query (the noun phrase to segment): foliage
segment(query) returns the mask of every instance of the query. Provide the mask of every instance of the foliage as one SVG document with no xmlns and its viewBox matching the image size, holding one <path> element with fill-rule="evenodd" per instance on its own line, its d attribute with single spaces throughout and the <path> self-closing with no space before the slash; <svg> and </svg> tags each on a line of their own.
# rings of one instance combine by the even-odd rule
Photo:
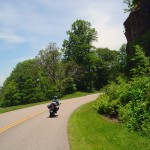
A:
<svg viewBox="0 0 150 150">
<path fill-rule="evenodd" d="M 90 22 L 82 20 L 76 20 L 72 25 L 71 30 L 67 31 L 67 35 L 69 35 L 69 36 L 68 40 L 64 40 L 63 45 L 64 61 L 73 61 L 81 67 L 83 71 L 81 75 L 82 77 L 82 83 L 84 86 L 84 88 L 87 87 L 86 90 L 90 89 L 90 91 L 93 87 L 93 79 L 91 78 L 94 74 L 92 67 L 93 61 L 93 57 L 90 56 L 94 53 L 92 53 L 93 45 L 92 47 L 92 42 L 97 40 L 97 33 L 95 29 L 93 28 L 91 28 L 91 26 Z"/>
<path fill-rule="evenodd" d="M 128 121 L 128 127 L 131 129 L 139 131 L 143 131 L 145 133 L 150 134 L 150 114 L 149 110 L 150 104 L 150 78 L 148 77 L 137 77 L 139 78 L 134 78 L 133 82 L 131 82 L 131 88 L 127 90 L 126 89 L 126 93 L 120 97 L 120 100 L 128 101 L 128 102 L 123 109 L 121 107 L 120 113 L 120 117 L 123 118 Z"/>
<path fill-rule="evenodd" d="M 123 103 L 123 102 L 121 103 L 119 95 L 121 95 L 126 91 L 123 89 L 127 89 L 131 86 L 130 85 L 126 83 L 125 79 L 124 79 L 120 77 L 119 77 L 116 82 L 112 82 L 103 88 L 103 92 L 106 94 L 100 95 L 100 96 L 95 104 L 95 106 L 94 106 L 99 113 L 102 114 L 106 115 L 110 117 L 117 118 L 119 114 L 118 109 L 119 111 L 120 104 L 122 107 Z"/>
<path fill-rule="evenodd" d="M 132 76 L 136 77 L 141 76 L 143 75 L 148 76 L 150 75 L 150 65 L 149 58 L 145 56 L 145 54 L 142 48 L 138 45 L 136 45 L 135 48 L 135 53 L 134 58 L 131 59 L 132 63 L 133 61 L 134 66 L 131 70 L 131 72 Z"/>
<path fill-rule="evenodd" d="M 125 75 L 126 75 L 128 69 L 127 66 L 127 57 L 126 48 L 126 44 L 122 44 L 122 45 L 119 50 L 119 58 L 120 70 L 119 68 L 120 72 L 121 73 Z"/>
<path fill-rule="evenodd" d="M 61 91 L 63 95 L 70 94 L 74 93 L 76 90 L 76 86 L 74 82 L 74 79 L 70 77 L 67 78 L 65 78 L 61 83 L 61 87 L 62 85 Z"/>
<path fill-rule="evenodd" d="M 150 69 L 149 58 L 145 56 L 140 46 L 135 46 L 135 54 L 132 60 L 135 64 L 134 69 L 133 67 L 131 71 L 133 74 L 133 78 L 129 80 L 131 81 L 127 81 L 124 79 L 119 77 L 116 81 L 112 82 L 104 88 L 105 95 L 101 96 L 97 101 L 95 105 L 95 107 L 99 113 L 104 114 L 111 117 L 117 117 L 123 122 L 127 124 L 128 128 L 135 130 L 148 135 L 150 134 L 150 113 L 149 109 L 150 105 L 150 76 L 149 78 Z"/>
<path fill-rule="evenodd" d="M 93 47 L 92 44 L 93 41 L 97 40 L 97 33 L 95 29 L 93 28 L 91 28 L 91 26 L 90 22 L 82 20 L 76 20 L 72 25 L 71 30 L 67 31 L 67 35 L 69 35 L 69 39 L 68 40 L 64 40 L 63 44 L 64 58 L 66 60 L 72 60 L 76 62 L 77 64 L 81 65 L 85 65 L 86 62 L 87 64 L 86 58 L 85 60 L 86 54 L 89 54 L 92 47 Z"/>
<path fill-rule="evenodd" d="M 37 102 L 35 103 L 25 104 L 14 106 L 7 107 L 3 108 L 5 107 L 0 107 L 0 114 L 3 113 L 15 110 L 24 108 L 33 106 L 37 105 L 46 104 L 44 103 L 49 103 L 51 99 L 52 98 L 48 99 L 46 100 L 48 101 Z M 74 98 L 84 96 L 91 94 L 92 93 L 82 92 L 79 91 L 71 94 L 67 94 L 62 97 L 60 97 L 62 98 L 58 100 L 62 100 Z"/>
<path fill-rule="evenodd" d="M 37 60 L 35 59 L 31 59 L 33 60 L 27 60 L 23 62 L 17 64 L 16 68 L 12 71 L 11 75 L 7 78 L 1 90 L 2 94 L 1 93 L 2 99 L 2 107 L 11 106 L 22 104 L 32 103 L 35 102 L 48 100 L 46 99 L 51 95 L 48 93 L 48 89 L 51 89 L 48 78 L 44 74 L 41 69 L 37 67 Z M 51 93 L 53 92 L 52 90 Z"/>
<path fill-rule="evenodd" d="M 119 102 L 115 100 L 112 102 L 110 101 L 110 97 L 106 94 L 104 94 L 102 95 L 98 98 L 96 104 L 95 102 L 94 108 L 98 110 L 98 113 L 102 114 L 107 116 L 114 117 L 116 118 L 118 114 L 117 110 L 118 108 L 117 103 Z"/>
<path fill-rule="evenodd" d="M 65 94 L 73 93 L 76 91 L 83 91 L 90 92 L 99 89 L 104 86 L 110 81 L 114 80 L 117 75 L 118 77 L 120 70 L 120 56 L 119 52 L 114 50 L 110 50 L 107 48 L 95 48 L 91 43 L 97 40 L 97 33 L 95 29 L 91 27 L 91 23 L 87 21 L 81 20 L 76 20 L 72 25 L 70 30 L 67 32 L 68 40 L 64 40 L 62 49 L 59 49 L 55 43 L 50 43 L 46 48 L 39 51 L 38 55 L 34 59 L 25 61 L 17 64 L 17 65 L 10 75 L 6 80 L 3 86 L 0 90 L 0 103 L 3 107 L 8 106 L 24 104 L 36 102 L 40 101 L 44 101 L 51 98 L 53 95 L 57 95 L 61 97 Z"/>
<path fill-rule="evenodd" d="M 141 2 L 143 0 L 124 0 L 124 3 L 126 3 L 128 7 L 129 8 L 125 9 L 124 8 L 125 12 L 134 11 L 138 6 Z"/>
<path fill-rule="evenodd" d="M 64 77 L 63 82 L 60 82 L 61 87 L 62 87 L 66 86 L 64 85 L 64 81 L 67 82 L 64 80 L 69 79 L 70 81 L 70 78 L 73 82 L 72 83 L 73 87 L 77 87 L 75 89 L 81 90 L 82 89 L 83 89 L 81 84 L 82 78 L 83 78 L 81 74 L 83 74 L 83 72 L 82 67 L 81 67 L 74 61 L 68 61 L 64 62 L 63 60 L 63 66 L 62 68 L 64 69 L 64 73 L 65 79 Z M 62 89 L 64 89 L 63 87 Z"/>
<path fill-rule="evenodd" d="M 56 83 L 58 79 L 58 74 L 59 66 L 61 55 L 60 51 L 59 53 L 59 49 L 56 45 L 56 43 L 49 43 L 48 47 L 46 49 L 40 50 L 38 55 L 37 58 L 39 63 L 41 67 L 49 77 L 50 79 L 53 84 L 57 84 Z"/>
<path fill-rule="evenodd" d="M 134 78 L 132 82 L 131 80 L 130 83 L 120 82 L 119 84 L 117 83 L 112 83 L 105 87 L 105 95 L 100 96 L 95 105 L 95 107 L 99 113 L 104 114 L 111 117 L 119 117 L 118 119 L 127 124 L 127 125 L 130 129 L 142 132 L 146 134 L 150 134 L 150 114 L 149 110 L 150 104 L 150 77 L 141 77 L 139 78 Z"/>
<path fill-rule="evenodd" d="M 101 84 L 99 86 L 97 85 L 99 88 L 104 86 L 109 83 L 108 82 L 108 81 L 112 81 L 113 80 L 118 76 L 120 71 L 119 72 L 120 68 L 119 70 L 120 65 L 119 58 L 119 52 L 114 50 L 110 50 L 107 48 L 97 48 L 96 50 L 96 54 L 98 58 L 96 64 L 95 63 L 96 67 L 96 83 L 97 83 Z"/>
<path fill-rule="evenodd" d="M 68 40 L 64 40 L 63 44 L 63 48 L 61 50 L 57 47 L 56 43 L 51 43 L 44 49 L 40 50 L 38 56 L 35 57 L 35 59 L 28 60 L 18 63 L 10 75 L 5 81 L 3 87 L 0 88 L 0 106 L 5 107 L 39 102 L 40 101 L 45 101 L 52 98 L 55 94 L 61 97 L 64 95 L 73 93 L 76 91 L 86 91 L 90 92 L 100 88 L 108 83 L 108 80 L 113 80 L 118 73 L 118 52 L 107 49 L 95 48 L 91 43 L 97 40 L 97 33 L 95 29 L 91 27 L 90 22 L 82 20 L 76 20 L 72 25 L 71 30 L 67 31 L 67 35 L 69 36 Z M 63 52 L 63 57 L 61 56 Z"/>
</svg>

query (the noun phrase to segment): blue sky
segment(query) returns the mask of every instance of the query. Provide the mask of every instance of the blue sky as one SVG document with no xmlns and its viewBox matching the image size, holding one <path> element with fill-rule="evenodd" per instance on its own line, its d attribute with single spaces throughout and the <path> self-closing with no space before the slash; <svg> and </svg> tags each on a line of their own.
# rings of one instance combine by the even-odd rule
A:
<svg viewBox="0 0 150 150">
<path fill-rule="evenodd" d="M 73 22 L 78 19 L 82 19 L 91 22 L 92 27 L 95 28 L 98 33 L 98 42 L 92 43 L 97 47 L 107 47 L 110 49 L 114 49 L 119 50 L 119 49 L 123 43 L 126 43 L 126 39 L 124 35 L 124 28 L 123 23 L 129 15 L 122 10 L 127 7 L 123 2 L 123 0 L 0 0 L 0 64 L 0 87 L 3 83 L 6 78 L 7 78 L 18 63 L 27 59 L 34 58 L 42 48 L 44 48 L 51 42 L 55 42 L 60 49 L 63 41 L 63 40 L 68 38 L 65 32 L 70 29 Z"/>
</svg>

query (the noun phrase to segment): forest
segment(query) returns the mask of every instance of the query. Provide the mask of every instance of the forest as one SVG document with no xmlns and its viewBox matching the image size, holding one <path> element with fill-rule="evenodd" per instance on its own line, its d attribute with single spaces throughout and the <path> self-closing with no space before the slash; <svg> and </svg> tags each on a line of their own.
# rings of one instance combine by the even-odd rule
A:
<svg viewBox="0 0 150 150">
<path fill-rule="evenodd" d="M 50 42 L 45 49 L 41 49 L 35 58 L 19 62 L 4 83 L 0 90 L 0 107 L 6 107 L 50 100 L 55 94 L 60 98 L 64 95 L 73 93 L 77 91 L 82 91 L 91 92 L 100 90 L 103 94 L 98 99 L 95 103 L 94 107 L 98 113 L 105 115 L 112 118 L 116 118 L 120 121 L 126 124 L 129 129 L 148 135 L 150 134 L 150 110 L 149 112 L 150 104 L 150 65 L 149 58 L 145 53 L 148 48 L 143 46 L 140 40 L 129 44 L 133 52 L 132 56 L 129 56 L 126 52 L 126 44 L 122 44 L 119 50 L 111 50 L 107 48 L 94 47 L 92 43 L 98 39 L 96 29 L 91 27 L 91 23 L 84 20 L 76 20 L 71 26 L 70 30 L 66 32 L 68 39 L 65 39 L 61 48 L 57 47 L 57 43 Z M 136 6 L 137 1 L 125 1 L 128 5 L 128 12 Z M 148 38 L 144 40 L 150 40 Z"/>
<path fill-rule="evenodd" d="M 125 44 L 121 47 L 120 51 L 112 50 L 107 49 L 109 48 L 97 48 L 92 45 L 93 41 L 97 40 L 97 33 L 95 29 L 91 27 L 90 22 L 82 20 L 76 20 L 72 25 L 70 30 L 67 31 L 68 39 L 63 41 L 62 48 L 57 47 L 57 43 L 49 43 L 47 48 L 40 50 L 36 57 L 33 59 L 26 60 L 17 64 L 16 66 L 4 83 L 0 93 L 1 95 L 1 106 L 5 107 L 36 102 L 41 101 L 45 101 L 52 98 L 55 94 L 62 98 L 62 95 L 74 93 L 76 91 L 84 91 L 91 92 L 99 89 L 108 84 L 108 81 L 113 81 L 123 70 L 124 60 L 125 48 Z"/>
</svg>

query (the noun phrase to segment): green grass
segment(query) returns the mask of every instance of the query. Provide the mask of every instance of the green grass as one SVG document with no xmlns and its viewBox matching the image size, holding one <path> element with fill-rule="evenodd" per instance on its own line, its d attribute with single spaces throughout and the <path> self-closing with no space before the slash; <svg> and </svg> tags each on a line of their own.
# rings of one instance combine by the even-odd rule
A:
<svg viewBox="0 0 150 150">
<path fill-rule="evenodd" d="M 110 121 L 110 120 L 103 117 L 96 113 L 96 111 L 92 108 L 93 102 L 82 106 L 73 113 L 69 120 L 68 126 L 69 140 L 71 150 L 150 150 L 150 139 L 147 137 L 141 136 L 134 132 L 130 132 L 122 125 L 118 123 Z"/>
<path fill-rule="evenodd" d="M 0 107 L 0 113 L 5 113 L 6 112 L 15 110 L 24 108 L 33 106 L 42 104 L 50 102 L 50 100 L 47 101 L 34 103 L 22 105 L 13 106 L 4 108 Z M 61 98 L 61 100 L 62 100 L 78 97 L 85 96 L 93 93 L 81 92 L 74 92 L 76 93 L 66 95 Z"/>
</svg>

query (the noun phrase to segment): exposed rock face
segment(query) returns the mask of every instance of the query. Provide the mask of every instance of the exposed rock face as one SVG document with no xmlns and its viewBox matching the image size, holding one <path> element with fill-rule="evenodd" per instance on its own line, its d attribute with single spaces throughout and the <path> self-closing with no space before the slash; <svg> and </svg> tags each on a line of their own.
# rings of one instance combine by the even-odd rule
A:
<svg viewBox="0 0 150 150">
<path fill-rule="evenodd" d="M 125 35 L 127 39 L 127 53 L 128 55 L 132 55 L 133 54 L 133 50 L 129 47 L 129 44 L 139 38 L 143 35 L 150 31 L 150 0 L 141 0 L 141 2 L 139 2 L 139 4 L 137 8 L 132 12 L 130 14 L 126 21 L 124 22 L 125 30 Z M 149 46 L 149 52 L 145 52 L 147 53 L 145 54 L 150 56 L 150 48 Z M 150 46 L 150 44 L 150 42 L 148 45 Z"/>
</svg>

